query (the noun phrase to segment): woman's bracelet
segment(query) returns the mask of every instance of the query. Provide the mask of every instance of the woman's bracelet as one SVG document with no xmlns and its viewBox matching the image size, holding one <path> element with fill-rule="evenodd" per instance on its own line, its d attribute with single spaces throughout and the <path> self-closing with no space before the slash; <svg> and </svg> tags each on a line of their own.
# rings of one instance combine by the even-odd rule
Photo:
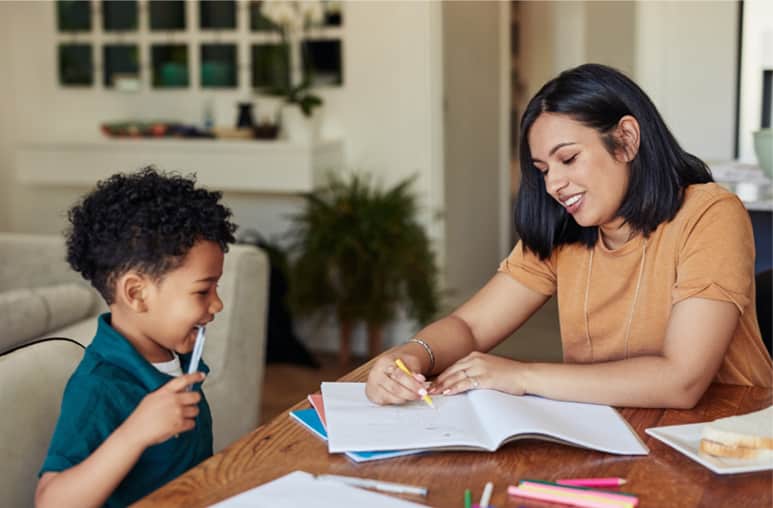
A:
<svg viewBox="0 0 773 508">
<path fill-rule="evenodd" d="M 424 348 L 428 355 L 430 360 L 430 364 L 428 372 L 430 375 L 433 371 L 435 366 L 435 357 L 433 352 L 431 348 L 428 343 L 423 340 L 419 338 L 414 338 L 407 342 L 410 343 L 416 343 L 420 345 Z"/>
</svg>

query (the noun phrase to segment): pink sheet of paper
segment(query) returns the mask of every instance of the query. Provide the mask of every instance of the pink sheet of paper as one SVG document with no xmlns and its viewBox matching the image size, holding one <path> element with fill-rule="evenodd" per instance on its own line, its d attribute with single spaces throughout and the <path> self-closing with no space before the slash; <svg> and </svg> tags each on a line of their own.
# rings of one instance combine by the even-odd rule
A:
<svg viewBox="0 0 773 508">
<path fill-rule="evenodd" d="M 317 392 L 319 393 L 309 394 L 307 397 L 311 405 L 316 411 L 324 427 L 327 428 L 323 399 L 321 393 Z"/>
</svg>

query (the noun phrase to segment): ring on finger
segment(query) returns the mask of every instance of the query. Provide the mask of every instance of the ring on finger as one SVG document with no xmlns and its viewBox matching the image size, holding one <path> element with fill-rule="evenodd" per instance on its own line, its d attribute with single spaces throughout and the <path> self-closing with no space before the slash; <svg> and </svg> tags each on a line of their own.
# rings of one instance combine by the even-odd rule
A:
<svg viewBox="0 0 773 508">
<path fill-rule="evenodd" d="M 479 382 L 476 376 L 468 376 L 468 377 L 472 383 L 472 387 L 475 389 L 479 388 Z"/>
</svg>

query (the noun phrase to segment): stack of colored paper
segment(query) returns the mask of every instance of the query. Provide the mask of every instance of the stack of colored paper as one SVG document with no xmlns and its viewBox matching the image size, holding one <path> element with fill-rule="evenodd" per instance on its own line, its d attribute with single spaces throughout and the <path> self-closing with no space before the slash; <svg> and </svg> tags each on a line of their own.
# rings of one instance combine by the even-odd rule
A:
<svg viewBox="0 0 773 508">
<path fill-rule="evenodd" d="M 638 498 L 633 494 L 621 492 L 614 492 L 583 487 L 568 486 L 550 482 L 534 480 L 522 480 L 518 486 L 510 486 L 507 493 L 513 496 L 586 508 L 635 508 L 638 504 Z"/>
</svg>

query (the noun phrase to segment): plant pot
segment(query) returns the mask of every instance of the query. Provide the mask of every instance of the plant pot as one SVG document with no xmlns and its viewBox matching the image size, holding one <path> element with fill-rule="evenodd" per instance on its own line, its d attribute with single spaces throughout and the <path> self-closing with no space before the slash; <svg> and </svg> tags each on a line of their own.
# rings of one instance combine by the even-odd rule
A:
<svg viewBox="0 0 773 508">
<path fill-rule="evenodd" d="M 279 126 L 274 124 L 270 124 L 269 123 L 256 125 L 253 129 L 255 139 L 261 139 L 272 140 L 277 138 L 279 131 Z"/>
<path fill-rule="evenodd" d="M 321 115 L 319 108 L 315 108 L 310 117 L 305 116 L 299 106 L 295 104 L 283 104 L 280 114 L 280 130 L 281 138 L 302 145 L 312 145 L 318 141 L 320 137 Z"/>
<path fill-rule="evenodd" d="M 765 128 L 754 132 L 754 148 L 758 163 L 762 170 L 766 173 L 767 177 L 773 180 L 773 129 L 769 128 Z"/>
</svg>

